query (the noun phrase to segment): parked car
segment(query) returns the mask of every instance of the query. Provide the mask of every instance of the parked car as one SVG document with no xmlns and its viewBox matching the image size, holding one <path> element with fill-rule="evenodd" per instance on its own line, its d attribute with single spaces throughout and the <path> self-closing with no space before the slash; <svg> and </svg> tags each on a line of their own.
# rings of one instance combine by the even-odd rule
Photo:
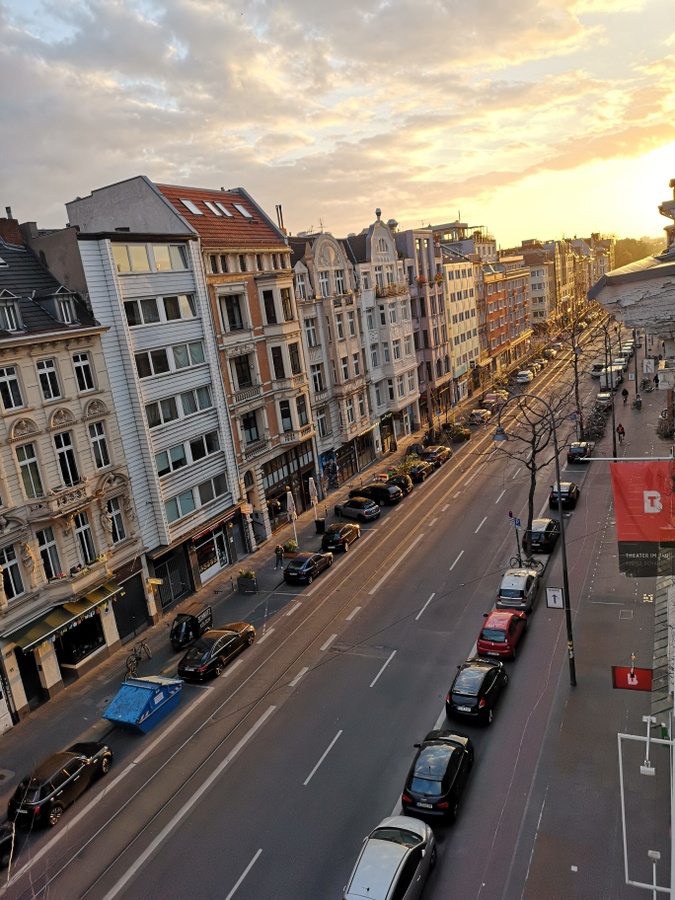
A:
<svg viewBox="0 0 675 900">
<path fill-rule="evenodd" d="M 532 553 L 550 553 L 554 549 L 560 534 L 561 527 L 560 523 L 557 519 L 545 518 L 541 518 L 532 520 L 531 537 Z M 526 548 L 527 532 L 524 532 L 522 540 L 522 546 L 525 551 Z"/>
<path fill-rule="evenodd" d="M 178 675 L 181 679 L 201 681 L 211 676 L 218 677 L 232 658 L 255 641 L 256 631 L 253 625 L 245 622 L 229 623 L 221 628 L 208 631 L 194 643 L 178 664 Z"/>
<path fill-rule="evenodd" d="M 333 562 L 333 554 L 330 552 L 299 552 L 288 564 L 284 570 L 283 576 L 285 583 L 295 584 L 300 583 L 311 584 L 315 577 L 323 571 L 331 566 Z"/>
<path fill-rule="evenodd" d="M 549 360 L 555 358 L 557 355 L 557 351 L 555 348 L 549 347 L 551 348 L 548 348 L 543 351 L 543 355 Z"/>
<path fill-rule="evenodd" d="M 338 522 L 330 525 L 326 530 L 322 538 L 322 549 L 324 552 L 329 551 L 340 550 L 347 552 L 351 543 L 360 538 L 361 534 L 361 529 L 359 524 L 355 523 L 342 523 Z"/>
<path fill-rule="evenodd" d="M 539 587 L 539 576 L 536 570 L 524 567 L 507 569 L 502 577 L 497 594 L 496 609 L 514 609 L 527 613 L 531 613 L 537 598 Z"/>
<path fill-rule="evenodd" d="M 550 343 L 550 348 L 556 351 L 560 351 L 563 350 L 563 346 L 562 342 L 558 341 Z"/>
<path fill-rule="evenodd" d="M 210 606 L 202 607 L 199 602 L 182 612 L 177 614 L 172 624 L 170 632 L 170 641 L 174 650 L 182 650 L 205 632 L 212 627 L 212 610 Z"/>
<path fill-rule="evenodd" d="M 492 418 L 492 412 L 487 408 L 479 408 L 471 411 L 469 415 L 469 424 L 478 425 L 486 424 Z"/>
<path fill-rule="evenodd" d="M 403 493 L 399 487 L 385 483 L 374 483 L 350 490 L 349 497 L 365 497 L 374 501 L 380 505 L 393 505 L 399 502 L 403 498 Z"/>
<path fill-rule="evenodd" d="M 591 364 L 590 373 L 592 378 L 599 378 L 601 374 L 605 367 L 605 360 L 598 360 Z"/>
<path fill-rule="evenodd" d="M 613 405 L 613 394 L 609 391 L 601 391 L 596 395 L 595 404 L 595 409 L 604 412 L 610 412 Z"/>
<path fill-rule="evenodd" d="M 400 488 L 404 496 L 408 494 L 413 490 L 414 486 L 413 482 L 409 475 L 404 473 L 399 473 L 390 477 L 386 483 Z"/>
<path fill-rule="evenodd" d="M 473 765 L 474 751 L 471 740 L 467 737 L 443 730 L 430 731 L 421 743 L 415 745 L 418 751 L 410 768 L 402 795 L 403 812 L 415 815 L 443 816 L 452 821 L 456 818 L 460 800 Z"/>
<path fill-rule="evenodd" d="M 336 504 L 334 508 L 335 515 L 358 519 L 364 522 L 371 521 L 378 518 L 381 512 L 379 505 L 372 500 L 361 495 L 356 497 L 351 497 L 343 503 Z"/>
<path fill-rule="evenodd" d="M 433 832 L 427 824 L 416 818 L 405 816 L 395 816 L 384 819 L 366 838 L 350 878 L 343 891 L 343 900 L 362 900 L 367 897 L 376 900 L 417 900 L 422 894 L 426 882 L 436 862 L 437 852 Z"/>
<path fill-rule="evenodd" d="M 426 448 L 422 456 L 423 460 L 432 464 L 435 468 L 439 468 L 440 465 L 452 457 L 453 453 L 451 448 L 441 445 L 434 445 Z"/>
<path fill-rule="evenodd" d="M 466 717 L 480 720 L 487 724 L 492 722 L 495 706 L 503 689 L 508 683 L 509 677 L 501 661 L 476 657 L 471 657 L 461 664 L 446 698 L 446 713 L 448 717 Z"/>
<path fill-rule="evenodd" d="M 516 384 L 527 384 L 533 381 L 534 375 L 532 371 L 528 369 L 529 370 L 523 370 L 518 372 L 516 378 Z"/>
<path fill-rule="evenodd" d="M 591 457 L 595 444 L 592 442 L 584 441 L 582 442 L 575 442 L 570 445 L 567 452 L 567 460 L 569 464 L 574 464 L 588 461 Z"/>
<path fill-rule="evenodd" d="M 535 364 L 539 365 L 540 368 L 543 368 L 548 365 L 548 361 L 545 357 L 541 357 L 534 360 Z"/>
<path fill-rule="evenodd" d="M 482 407 L 495 411 L 499 410 L 504 405 L 508 399 L 508 393 L 499 391 L 501 392 L 488 392 L 483 398 L 482 403 Z"/>
<path fill-rule="evenodd" d="M 542 367 L 542 366 L 535 361 L 529 361 L 528 366 L 529 370 L 533 372 L 534 375 L 538 374 Z"/>
<path fill-rule="evenodd" d="M 551 484 L 551 490 L 549 496 L 549 508 L 554 509 L 558 509 L 560 498 L 560 505 L 564 508 L 575 508 L 579 498 L 580 492 L 579 486 L 575 483 L 570 481 Z"/>
<path fill-rule="evenodd" d="M 434 465 L 425 461 L 421 461 L 410 468 L 409 473 L 412 481 L 416 483 L 422 483 L 428 476 L 434 472 Z"/>
<path fill-rule="evenodd" d="M 627 356 L 619 355 L 612 361 L 611 368 L 621 369 L 622 372 L 626 372 L 629 364 L 629 360 Z"/>
<path fill-rule="evenodd" d="M 518 645 L 527 628 L 527 618 L 524 612 L 517 612 L 501 610 L 494 610 L 487 614 L 478 638 L 476 646 L 478 655 L 483 656 L 515 659 Z"/>
<path fill-rule="evenodd" d="M 499 388 L 495 388 L 486 394 L 484 399 L 501 398 L 504 402 L 508 400 L 510 395 L 507 390 Z"/>
<path fill-rule="evenodd" d="M 67 749 L 50 755 L 19 783 L 8 803 L 8 819 L 21 827 L 31 828 L 38 825 L 56 826 L 65 810 L 99 777 L 108 773 L 113 759 L 113 752 L 107 744 L 93 741 L 77 743 Z"/>
</svg>

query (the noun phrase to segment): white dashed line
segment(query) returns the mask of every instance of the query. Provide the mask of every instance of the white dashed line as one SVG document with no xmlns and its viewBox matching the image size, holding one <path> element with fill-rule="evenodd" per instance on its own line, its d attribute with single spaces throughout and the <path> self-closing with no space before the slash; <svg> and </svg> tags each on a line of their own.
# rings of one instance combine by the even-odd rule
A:
<svg viewBox="0 0 675 900">
<path fill-rule="evenodd" d="M 487 520 L 487 516 L 485 516 L 481 522 L 477 527 L 475 530 L 475 533 L 478 533 L 482 526 L 486 521 Z"/>
<path fill-rule="evenodd" d="M 332 634 L 328 639 L 321 647 L 320 650 L 323 651 L 327 650 L 328 648 L 337 637 L 337 634 Z"/>
<path fill-rule="evenodd" d="M 262 637 L 257 640 L 257 643 L 260 644 L 264 642 L 275 630 L 275 628 L 274 627 L 270 627 Z"/>
<path fill-rule="evenodd" d="M 288 616 L 292 615 L 294 612 L 300 608 L 301 608 L 302 603 L 298 602 L 287 611 L 285 615 Z"/>
<path fill-rule="evenodd" d="M 361 609 L 362 608 L 361 606 L 357 606 L 347 617 L 347 621 L 351 621 L 357 614 Z"/>
<path fill-rule="evenodd" d="M 376 683 L 391 661 L 396 653 L 396 651 L 393 651 L 380 670 L 373 681 L 371 682 L 370 687 L 372 688 Z"/>
<path fill-rule="evenodd" d="M 436 517 L 428 523 L 428 527 L 432 527 L 438 520 L 438 518 Z"/>
<path fill-rule="evenodd" d="M 423 613 L 426 609 L 433 599 L 435 595 L 434 591 L 430 596 L 429 598 L 419 612 L 416 617 L 416 621 L 419 620 Z"/>
<path fill-rule="evenodd" d="M 498 498 L 496 499 L 495 504 L 499 503 L 499 502 L 502 498 L 506 492 L 506 489 L 504 489 L 500 494 Z"/>
<path fill-rule="evenodd" d="M 464 550 L 462 550 L 457 557 L 451 566 L 449 571 L 452 571 L 464 553 Z"/>
<path fill-rule="evenodd" d="M 304 675 L 309 671 L 309 667 L 304 667 L 289 684 L 294 688 Z"/>
</svg>

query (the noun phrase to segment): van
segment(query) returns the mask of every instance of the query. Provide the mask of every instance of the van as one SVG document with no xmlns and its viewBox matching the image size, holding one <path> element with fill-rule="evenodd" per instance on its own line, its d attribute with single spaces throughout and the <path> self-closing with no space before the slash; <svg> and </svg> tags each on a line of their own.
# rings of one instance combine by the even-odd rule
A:
<svg viewBox="0 0 675 900">
<path fill-rule="evenodd" d="M 510 568 L 503 574 L 497 594 L 496 609 L 513 609 L 521 611 L 527 614 L 531 612 L 536 601 L 539 587 L 539 577 L 536 570 L 527 568 Z"/>
<path fill-rule="evenodd" d="M 618 386 L 623 380 L 622 372 L 620 367 L 611 366 L 602 370 L 600 374 L 600 387 L 605 390 L 616 390 Z"/>
<path fill-rule="evenodd" d="M 172 647 L 176 650 L 182 650 L 212 627 L 212 608 L 209 606 L 202 608 L 197 604 L 184 612 L 177 615 L 172 624 L 170 632 L 170 640 Z"/>
</svg>

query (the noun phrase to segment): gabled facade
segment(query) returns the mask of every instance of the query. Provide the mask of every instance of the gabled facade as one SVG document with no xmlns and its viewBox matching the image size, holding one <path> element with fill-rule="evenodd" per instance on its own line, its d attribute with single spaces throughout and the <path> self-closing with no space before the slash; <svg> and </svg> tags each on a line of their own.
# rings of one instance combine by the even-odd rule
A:
<svg viewBox="0 0 675 900">
<path fill-rule="evenodd" d="M 115 413 L 117 403 L 110 386 L 103 342 L 107 331 L 74 293 L 56 280 L 25 244 L 16 220 L 0 220 L 0 567 L 0 732 L 7 724 L 6 700 L 15 719 L 62 690 L 65 682 L 78 677 L 119 647 L 121 638 L 150 617 L 141 561 L 142 545 L 125 451 Z"/>
<path fill-rule="evenodd" d="M 348 478 L 376 458 L 375 442 L 380 432 L 372 418 L 368 395 L 367 364 L 364 347 L 361 311 L 353 265 L 347 257 L 343 243 L 326 233 L 289 237 L 295 281 L 295 295 L 303 331 L 304 351 L 309 377 L 310 402 L 315 425 L 320 475 L 325 489 L 334 462 L 341 478 Z"/>
</svg>

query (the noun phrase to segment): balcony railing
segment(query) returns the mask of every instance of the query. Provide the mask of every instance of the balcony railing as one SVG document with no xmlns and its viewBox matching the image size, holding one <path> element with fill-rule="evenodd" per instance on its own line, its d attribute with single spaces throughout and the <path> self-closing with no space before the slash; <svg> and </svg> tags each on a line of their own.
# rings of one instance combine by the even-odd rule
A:
<svg viewBox="0 0 675 900">
<path fill-rule="evenodd" d="M 233 395 L 233 403 L 238 404 L 252 401 L 262 396 L 262 387 L 259 385 L 253 385 L 235 392 Z"/>
<path fill-rule="evenodd" d="M 244 448 L 243 455 L 246 460 L 251 460 L 264 454 L 269 449 L 269 443 L 267 439 L 261 439 L 261 440 L 248 444 Z"/>
<path fill-rule="evenodd" d="M 81 484 L 73 487 L 56 490 L 42 498 L 32 500 L 28 502 L 29 517 L 34 520 L 42 520 L 70 514 L 87 505 L 91 502 L 92 496 L 86 484 Z"/>
</svg>

